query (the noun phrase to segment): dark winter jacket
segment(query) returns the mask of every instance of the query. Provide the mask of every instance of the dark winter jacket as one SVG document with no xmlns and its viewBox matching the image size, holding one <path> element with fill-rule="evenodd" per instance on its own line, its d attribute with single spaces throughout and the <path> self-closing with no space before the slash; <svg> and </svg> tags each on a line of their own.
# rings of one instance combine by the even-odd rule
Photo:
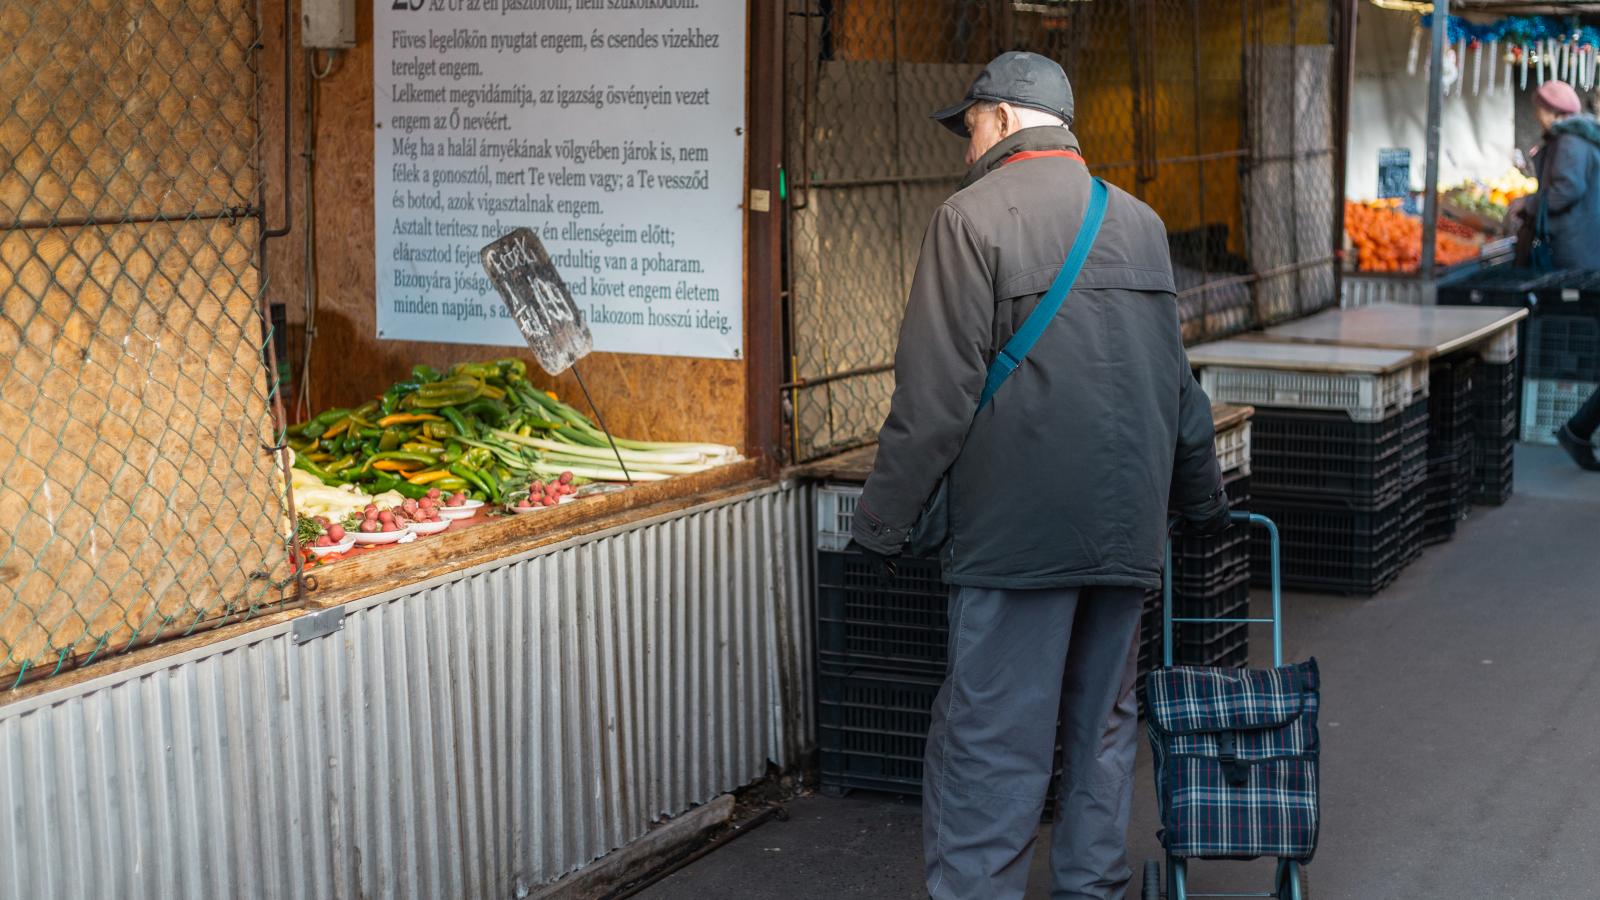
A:
<svg viewBox="0 0 1600 900">
<path fill-rule="evenodd" d="M 1547 230 L 1556 268 L 1600 270 L 1600 122 L 1586 114 L 1559 121 L 1547 135 L 1543 147 L 1536 157 L 1540 194 L 1527 206 L 1531 214 L 1536 214 L 1540 202 L 1547 203 Z"/>
<path fill-rule="evenodd" d="M 974 166 L 963 188 L 937 210 L 924 239 L 895 355 L 896 386 L 875 464 L 858 507 L 853 536 L 862 546 L 894 555 L 943 473 L 950 472 L 951 541 L 945 547 L 945 578 L 953 584 L 984 587 L 1043 588 L 1088 585 L 1159 586 L 1168 504 L 1196 521 L 1217 513 L 1220 481 L 1209 401 L 1194 380 L 1181 341 L 1164 223 L 1144 203 L 1113 187 L 1102 230 L 1075 287 L 1024 363 L 973 421 L 988 362 L 1024 321 L 1056 275 L 1083 219 L 1091 182 L 1084 163 L 1058 155 L 1005 162 L 1022 150 L 1076 149 L 1076 139 L 1063 128 L 1028 128 L 1001 142 Z"/>
</svg>

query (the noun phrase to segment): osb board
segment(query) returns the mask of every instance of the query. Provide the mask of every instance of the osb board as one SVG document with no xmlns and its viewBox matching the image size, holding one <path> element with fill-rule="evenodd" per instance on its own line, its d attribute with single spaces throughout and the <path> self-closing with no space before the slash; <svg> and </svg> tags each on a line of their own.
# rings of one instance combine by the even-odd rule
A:
<svg viewBox="0 0 1600 900">
<path fill-rule="evenodd" d="M 286 529 L 272 459 L 260 449 L 269 435 L 254 252 L 258 235 L 254 222 L 207 222 L 0 232 L 0 669 L 2 678 L 25 664 L 54 666 L 59 657 L 108 652 L 281 598 L 268 582 L 287 578 Z"/>
<path fill-rule="evenodd" d="M 415 364 L 443 367 L 459 361 L 519 356 L 536 372 L 530 353 L 512 348 L 381 340 L 376 337 L 373 182 L 372 5 L 358 3 L 358 47 L 342 52 L 331 75 L 318 83 L 315 195 L 319 302 L 312 358 L 312 409 L 353 404 L 378 394 L 395 381 L 406 378 Z M 741 447 L 745 437 L 745 363 L 741 360 L 711 360 L 597 352 L 578 366 L 612 430 L 637 439 L 712 441 Z M 269 243 L 267 266 L 271 300 L 287 302 L 291 323 L 303 322 L 303 225 L 297 208 L 291 237 Z M 264 60 L 265 121 L 275 122 L 282 85 L 279 61 L 269 52 Z M 574 380 L 569 375 L 544 384 L 588 413 Z M 271 167 L 282 147 L 269 127 L 263 153 Z M 277 12 L 271 11 L 263 28 L 276 42 Z M 301 139 L 298 107 L 294 135 L 297 170 Z M 303 188 L 298 170 L 295 175 L 296 204 Z M 296 97 L 303 75 L 296 66 Z"/>
<path fill-rule="evenodd" d="M 32 0 L 0 4 L 0 177 L 0 225 L 49 222 L 52 218 L 182 216 L 198 210 L 219 211 L 253 204 L 258 181 L 249 163 L 256 131 L 248 125 L 254 113 L 255 91 L 248 50 L 255 38 L 254 4 L 248 0 Z"/>
</svg>

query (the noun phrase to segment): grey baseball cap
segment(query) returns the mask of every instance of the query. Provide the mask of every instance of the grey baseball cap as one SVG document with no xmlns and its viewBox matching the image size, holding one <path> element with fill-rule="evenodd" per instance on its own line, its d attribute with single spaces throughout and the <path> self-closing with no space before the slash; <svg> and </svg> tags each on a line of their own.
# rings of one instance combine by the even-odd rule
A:
<svg viewBox="0 0 1600 900">
<path fill-rule="evenodd" d="M 963 114 L 975 103 L 981 101 L 998 102 L 1040 110 L 1061 117 L 1068 125 L 1072 124 L 1074 104 L 1072 89 L 1063 68 L 1052 59 L 1030 52 L 1012 51 L 1000 55 L 990 62 L 973 82 L 962 101 L 933 113 L 932 117 L 959 136 L 969 137 Z"/>
</svg>

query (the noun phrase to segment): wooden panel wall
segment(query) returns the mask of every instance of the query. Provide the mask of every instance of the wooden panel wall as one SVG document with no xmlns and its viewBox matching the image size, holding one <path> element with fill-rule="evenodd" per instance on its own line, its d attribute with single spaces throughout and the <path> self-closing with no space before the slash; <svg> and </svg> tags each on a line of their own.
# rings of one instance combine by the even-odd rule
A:
<svg viewBox="0 0 1600 900">
<path fill-rule="evenodd" d="M 420 362 L 439 367 L 458 361 L 520 355 L 535 369 L 530 355 L 513 348 L 380 340 L 376 337 L 374 279 L 372 4 L 358 3 L 358 47 L 341 53 L 332 73 L 317 86 L 319 111 L 315 138 L 316 260 L 320 293 L 312 358 L 312 409 L 352 404 L 377 394 Z M 599 353 L 581 363 L 585 379 L 613 429 L 629 437 L 660 440 L 708 440 L 741 446 L 745 438 L 745 362 Z M 303 62 L 296 32 L 292 75 L 295 79 L 292 149 L 295 155 L 293 234 L 267 245 L 268 297 L 288 303 L 291 324 L 302 322 L 304 242 L 301 202 L 302 96 Z M 277 54 L 269 53 L 266 68 L 266 153 L 270 180 L 278 180 L 282 66 Z M 564 399 L 582 401 L 574 381 L 567 375 L 550 385 Z M 276 11 L 266 11 L 269 48 L 278 44 Z M 282 196 L 273 190 L 272 222 L 278 224 Z"/>
</svg>

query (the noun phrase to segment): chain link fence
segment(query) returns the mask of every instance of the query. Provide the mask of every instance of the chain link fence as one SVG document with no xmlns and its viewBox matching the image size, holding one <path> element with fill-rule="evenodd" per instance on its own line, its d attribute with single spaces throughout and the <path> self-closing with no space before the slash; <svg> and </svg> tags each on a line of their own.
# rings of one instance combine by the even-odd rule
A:
<svg viewBox="0 0 1600 900">
<path fill-rule="evenodd" d="M 291 600 L 297 584 L 287 539 L 292 530 L 272 411 L 274 388 L 262 358 L 269 337 L 261 317 L 258 22 L 255 0 L 0 0 L 0 684 L 19 683 L 109 654 L 259 613 Z"/>
<path fill-rule="evenodd" d="M 927 119 L 929 112 L 960 97 L 985 62 L 1006 49 L 1032 50 L 1062 62 L 1075 87 L 1077 132 L 1092 171 L 1149 202 L 1168 224 L 1185 339 L 1194 343 L 1334 304 L 1333 8 L 1324 0 L 786 0 L 787 317 L 791 375 L 785 397 L 795 459 L 812 459 L 873 440 L 886 413 L 893 384 L 891 355 L 926 221 L 964 176 L 964 144 Z"/>
</svg>

